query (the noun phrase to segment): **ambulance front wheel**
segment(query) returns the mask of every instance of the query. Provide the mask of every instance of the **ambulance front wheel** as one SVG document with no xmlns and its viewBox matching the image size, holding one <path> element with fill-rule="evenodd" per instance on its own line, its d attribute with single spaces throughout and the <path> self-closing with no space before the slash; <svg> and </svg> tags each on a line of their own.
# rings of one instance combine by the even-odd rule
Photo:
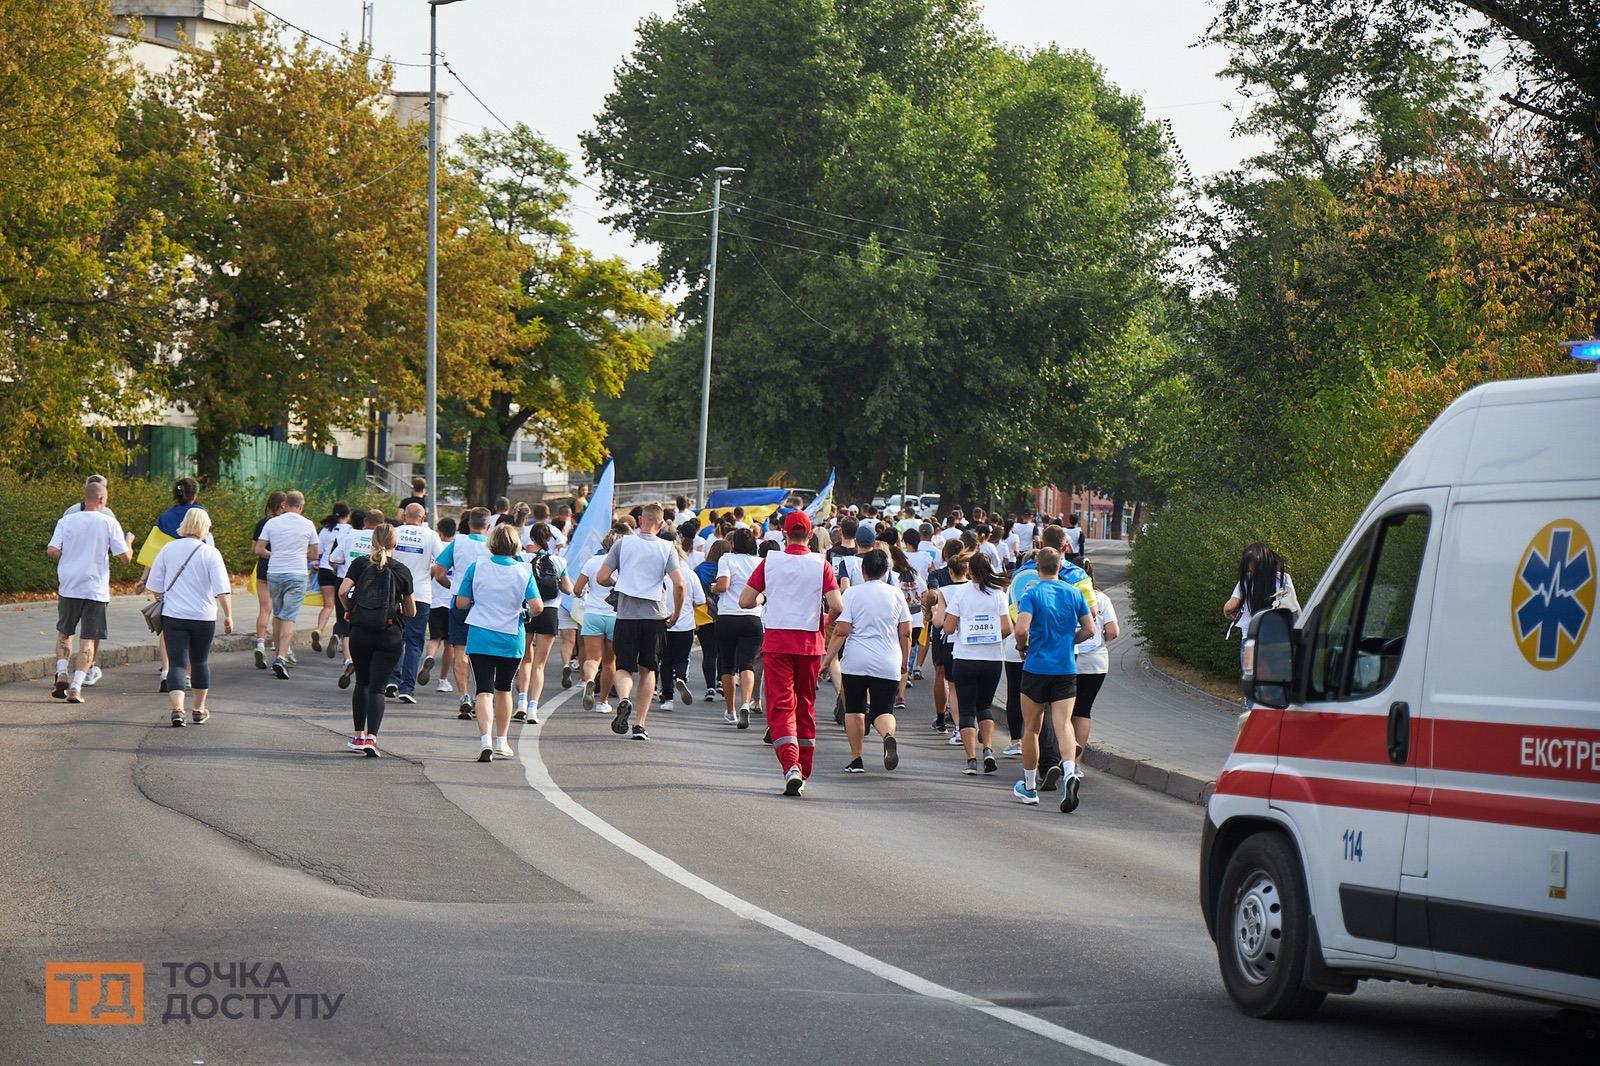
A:
<svg viewBox="0 0 1600 1066">
<path fill-rule="evenodd" d="M 1263 832 L 1247 838 L 1234 852 L 1226 867 L 1217 903 L 1216 938 L 1221 974 L 1229 994 L 1246 1014 L 1261 1018 L 1302 1018 L 1314 1013 L 1326 995 L 1305 986 L 1306 956 L 1311 944 L 1308 897 L 1300 861 L 1290 841 L 1278 832 Z"/>
</svg>

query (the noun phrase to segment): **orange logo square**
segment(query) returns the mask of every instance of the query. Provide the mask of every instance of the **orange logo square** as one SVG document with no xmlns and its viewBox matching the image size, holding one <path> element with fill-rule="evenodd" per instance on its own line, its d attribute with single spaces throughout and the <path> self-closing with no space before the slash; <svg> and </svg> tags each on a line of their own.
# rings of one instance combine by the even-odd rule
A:
<svg viewBox="0 0 1600 1066">
<path fill-rule="evenodd" d="M 144 1020 L 144 967 L 140 962 L 83 963 L 67 962 L 46 962 L 45 1019 L 47 1024 L 141 1024 Z"/>
</svg>

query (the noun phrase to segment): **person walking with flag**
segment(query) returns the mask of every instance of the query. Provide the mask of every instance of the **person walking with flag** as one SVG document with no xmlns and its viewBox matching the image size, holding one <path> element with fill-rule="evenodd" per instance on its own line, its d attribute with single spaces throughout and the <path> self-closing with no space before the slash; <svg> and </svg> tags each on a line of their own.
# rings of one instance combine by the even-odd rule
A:
<svg viewBox="0 0 1600 1066">
<path fill-rule="evenodd" d="M 784 795 L 800 797 L 813 767 L 816 735 L 815 702 L 817 682 L 825 649 L 823 636 L 825 621 L 843 611 L 836 578 L 822 555 L 810 551 L 811 518 L 803 511 L 795 511 L 783 518 L 784 549 L 769 552 L 749 577 L 739 599 L 741 608 L 754 609 L 761 594 L 766 596 L 763 646 L 765 703 L 774 749 L 784 774 Z"/>
</svg>

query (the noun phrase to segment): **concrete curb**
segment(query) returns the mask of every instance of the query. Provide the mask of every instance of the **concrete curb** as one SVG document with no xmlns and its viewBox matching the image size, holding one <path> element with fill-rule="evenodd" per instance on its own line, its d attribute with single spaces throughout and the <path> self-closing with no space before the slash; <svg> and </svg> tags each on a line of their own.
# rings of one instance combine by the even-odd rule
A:
<svg viewBox="0 0 1600 1066">
<path fill-rule="evenodd" d="M 1142 757 L 1107 748 L 1092 740 L 1082 759 L 1087 765 L 1102 772 L 1131 781 L 1136 785 L 1165 794 L 1181 801 L 1201 805 L 1207 803 L 1214 789 L 1215 780 L 1201 777 L 1187 772 L 1166 767 Z"/>
<path fill-rule="evenodd" d="M 103 643 L 96 660 L 103 669 L 159 661 L 158 649 L 152 634 L 152 643 L 131 645 Z M 31 682 L 52 679 L 54 675 L 55 659 L 53 654 L 25 659 L 0 663 L 0 684 Z M 254 638 L 252 633 L 219 635 L 213 642 L 213 653 L 249 651 L 253 648 Z M 303 634 L 296 634 L 295 647 L 309 647 L 309 643 Z"/>
</svg>

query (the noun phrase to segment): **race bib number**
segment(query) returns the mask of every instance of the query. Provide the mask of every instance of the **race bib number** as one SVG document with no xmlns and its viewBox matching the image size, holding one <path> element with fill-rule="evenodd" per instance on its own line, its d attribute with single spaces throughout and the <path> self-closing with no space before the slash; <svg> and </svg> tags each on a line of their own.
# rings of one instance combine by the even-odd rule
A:
<svg viewBox="0 0 1600 1066">
<path fill-rule="evenodd" d="M 988 613 L 965 616 L 961 620 L 961 634 L 963 642 L 968 645 L 989 645 L 1001 643 L 1000 623 L 997 615 Z"/>
</svg>

